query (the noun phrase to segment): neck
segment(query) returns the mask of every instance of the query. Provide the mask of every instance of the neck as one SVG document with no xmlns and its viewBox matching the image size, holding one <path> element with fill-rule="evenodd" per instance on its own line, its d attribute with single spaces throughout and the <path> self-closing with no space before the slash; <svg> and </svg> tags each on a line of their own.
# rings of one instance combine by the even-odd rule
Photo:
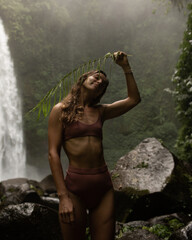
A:
<svg viewBox="0 0 192 240">
<path fill-rule="evenodd" d="M 92 106 L 93 96 L 87 91 L 83 88 L 81 88 L 80 103 L 83 107 L 88 107 Z"/>
</svg>

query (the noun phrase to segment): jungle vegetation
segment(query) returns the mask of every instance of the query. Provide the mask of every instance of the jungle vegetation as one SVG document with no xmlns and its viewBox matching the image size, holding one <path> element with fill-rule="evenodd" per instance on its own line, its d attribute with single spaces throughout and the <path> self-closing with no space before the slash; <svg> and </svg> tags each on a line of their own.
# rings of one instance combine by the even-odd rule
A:
<svg viewBox="0 0 192 240">
<path fill-rule="evenodd" d="M 191 162 L 192 158 L 192 66 L 192 25 L 192 2 L 188 6 L 189 11 L 187 25 L 186 29 L 184 33 L 183 41 L 181 45 L 181 54 L 174 73 L 172 81 L 173 81 L 175 87 L 172 93 L 175 99 L 176 103 L 176 111 L 181 123 L 181 127 L 179 130 L 178 138 L 176 144 L 177 151 L 180 159 Z"/>
<path fill-rule="evenodd" d="M 174 89 L 174 84 L 171 80 L 174 73 L 176 65 L 179 59 L 178 67 L 183 67 L 179 58 L 182 51 L 178 48 L 182 40 L 188 14 L 192 9 L 186 10 L 185 5 L 180 11 L 172 6 L 168 9 L 157 1 L 147 0 L 144 5 L 142 0 L 133 1 L 117 0 L 104 1 L 100 0 L 73 0 L 72 4 L 70 0 L 0 0 L 0 14 L 9 37 L 9 45 L 13 60 L 18 83 L 18 87 L 23 101 L 23 116 L 38 103 L 47 92 L 67 73 L 86 62 L 103 56 L 107 53 L 121 50 L 131 55 L 129 59 L 141 94 L 142 101 L 139 106 L 119 118 L 108 121 L 104 124 L 104 142 L 105 158 L 111 169 L 118 159 L 136 146 L 139 142 L 148 137 L 155 137 L 159 139 L 173 152 L 179 156 L 180 149 L 175 147 L 178 134 L 186 134 L 186 130 L 178 131 L 187 121 L 181 123 L 176 115 L 174 97 L 164 89 Z M 49 172 L 47 157 L 47 118 L 41 117 L 37 122 L 37 113 L 24 117 L 24 129 L 28 163 L 42 169 L 42 174 Z M 122 70 L 114 64 L 111 69 L 106 67 L 106 72 L 110 80 L 110 84 L 102 102 L 109 103 L 126 97 L 126 86 Z M 186 79 L 191 75 L 184 70 L 180 71 L 186 73 L 179 78 Z"/>
</svg>

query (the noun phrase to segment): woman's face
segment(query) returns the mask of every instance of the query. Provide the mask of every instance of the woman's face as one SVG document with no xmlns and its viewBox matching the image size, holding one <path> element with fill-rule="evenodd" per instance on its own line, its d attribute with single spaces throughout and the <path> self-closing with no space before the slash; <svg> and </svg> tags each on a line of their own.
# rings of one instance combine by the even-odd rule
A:
<svg viewBox="0 0 192 240">
<path fill-rule="evenodd" d="M 83 86 L 87 89 L 94 92 L 98 97 L 101 93 L 102 93 L 105 88 L 107 84 L 107 80 L 105 76 L 105 75 L 100 72 L 101 73 L 95 73 L 87 78 L 83 83 Z"/>
</svg>

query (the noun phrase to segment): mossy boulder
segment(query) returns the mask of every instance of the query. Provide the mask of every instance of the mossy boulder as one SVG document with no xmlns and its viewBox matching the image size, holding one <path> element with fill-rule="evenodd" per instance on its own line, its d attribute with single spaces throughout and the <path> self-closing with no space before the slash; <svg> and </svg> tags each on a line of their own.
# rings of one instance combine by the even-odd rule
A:
<svg viewBox="0 0 192 240">
<path fill-rule="evenodd" d="M 36 203 L 21 203 L 23 204 L 10 205 L 1 210 L 0 215 L 0 225 L 1 239 L 8 240 L 16 239 L 23 240 L 27 240 L 25 239 L 32 240 L 62 240 L 61 236 L 59 223 L 58 216 L 58 212 L 54 210 Z"/>
<path fill-rule="evenodd" d="M 175 214 L 165 215 L 161 216 L 150 219 L 146 221 L 132 221 L 127 223 L 123 223 L 117 222 L 116 225 L 116 239 L 125 240 L 131 240 L 140 239 L 145 240 L 143 239 L 150 240 L 166 240 L 170 239 L 177 240 L 171 236 L 175 236 L 175 233 L 177 233 L 181 232 L 184 226 L 189 225 L 189 219 L 187 215 L 181 214 L 173 213 Z"/>
<path fill-rule="evenodd" d="M 145 220 L 159 215 L 170 214 L 170 213 L 183 211 L 188 213 L 192 208 L 192 203 L 191 199 L 192 191 L 190 191 L 192 180 L 189 176 L 191 176 L 187 171 L 185 166 L 166 148 L 161 143 L 161 142 L 154 138 L 147 138 L 141 142 L 137 147 L 118 160 L 114 170 L 112 172 L 112 178 L 115 191 L 116 205 L 116 213 L 118 221 L 124 222 L 141 219 Z"/>
<path fill-rule="evenodd" d="M 30 180 L 26 178 L 15 178 L 13 179 L 9 179 L 1 182 L 0 185 L 0 209 L 1 209 L 11 204 L 19 204 L 25 202 L 29 202 L 40 203 L 41 199 L 41 196 L 45 195 L 44 194 L 44 190 L 40 187 L 38 182 L 33 180 Z"/>
</svg>

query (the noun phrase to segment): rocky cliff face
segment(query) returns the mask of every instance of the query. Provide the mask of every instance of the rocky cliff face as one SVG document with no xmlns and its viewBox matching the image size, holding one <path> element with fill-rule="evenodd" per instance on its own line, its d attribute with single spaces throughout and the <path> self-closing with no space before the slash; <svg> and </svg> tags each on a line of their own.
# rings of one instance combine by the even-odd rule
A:
<svg viewBox="0 0 192 240">
<path fill-rule="evenodd" d="M 190 214 L 192 209 L 191 202 L 191 172 L 184 166 L 155 138 L 148 138 L 143 141 L 134 149 L 126 155 L 119 159 L 113 171 L 111 172 L 115 191 L 116 205 L 116 239 L 129 240 L 143 239 L 154 240 L 158 239 L 171 240 L 179 240 L 192 239 L 192 227 Z M 53 240 L 60 240 L 61 238 L 57 213 L 59 201 L 57 197 L 56 190 L 52 176 L 48 176 L 40 182 L 35 181 L 24 178 L 7 180 L 0 183 L 0 236 L 2 240 L 17 239 L 26 239 L 35 240 L 40 239 Z"/>
</svg>

